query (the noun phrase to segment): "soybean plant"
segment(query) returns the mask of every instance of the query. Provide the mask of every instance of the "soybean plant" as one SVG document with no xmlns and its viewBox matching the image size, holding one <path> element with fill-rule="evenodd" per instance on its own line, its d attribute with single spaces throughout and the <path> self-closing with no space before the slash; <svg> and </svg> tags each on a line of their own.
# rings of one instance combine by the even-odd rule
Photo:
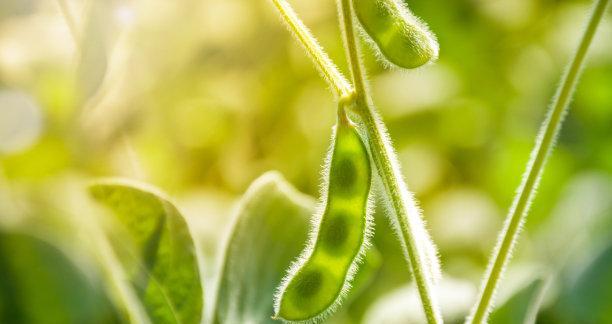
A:
<svg viewBox="0 0 612 324">
<path fill-rule="evenodd" d="M 338 99 L 337 123 L 332 131 L 331 144 L 323 170 L 323 181 L 319 206 L 314 213 L 306 246 L 288 270 L 275 294 L 273 318 L 289 322 L 319 322 L 335 311 L 347 297 L 355 276 L 368 249 L 373 230 L 372 210 L 375 201 L 386 207 L 389 220 L 396 233 L 421 301 L 428 324 L 442 323 L 442 319 L 432 291 L 441 270 L 436 249 L 427 232 L 416 202 L 406 185 L 384 123 L 378 115 L 367 87 L 356 29 L 358 20 L 364 31 L 363 36 L 374 45 L 384 62 L 403 68 L 416 68 L 436 59 L 440 50 L 435 37 L 421 20 L 412 14 L 401 0 L 337 0 L 341 28 L 352 83 L 348 82 L 285 0 L 272 0 L 285 22 L 306 50 Z M 106 237 L 95 222 L 84 222 L 81 228 L 91 236 L 98 261 L 109 280 L 110 290 L 120 309 L 109 311 L 109 319 L 114 322 L 123 316 L 127 322 L 198 323 L 203 321 L 204 299 L 198 255 L 187 221 L 170 199 L 153 188 L 132 182 L 105 180 L 90 186 L 90 195 L 108 208 L 118 226 L 122 227 L 131 244 L 110 244 L 113 236 Z M 310 200 L 295 193 L 277 174 L 267 174 L 254 183 L 237 212 L 236 222 L 228 239 L 210 320 L 214 323 L 257 322 L 268 320 L 272 300 L 261 298 L 271 293 L 291 255 L 300 249 L 294 238 L 306 233 L 305 218 L 314 207 Z M 609 1 L 596 0 L 594 10 L 570 65 L 563 77 L 541 129 L 518 191 L 500 235 L 484 279 L 478 300 L 466 323 L 486 323 L 493 304 L 495 293 L 527 216 L 531 202 L 561 127 L 589 48 Z M 16 262 L 4 262 L 3 272 L 19 278 L 19 269 L 54 268 L 68 268 L 70 272 L 78 272 L 61 253 L 34 236 L 8 233 L 0 229 L 0 244 L 35 251 L 33 257 Z M 75 40 L 78 33 L 64 1 L 58 0 Z M 264 289 L 244 294 L 246 285 L 258 280 L 265 282 Z M 269 234 L 288 224 L 294 226 L 279 239 Z M 273 262 L 261 255 L 274 245 L 279 246 Z M 288 223 L 276 222 L 285 213 L 297 216 Z M 19 313 L 29 311 L 15 304 L 13 296 L 6 298 Z M 100 84 L 98 77 L 86 94 L 91 96 Z M 19 256 L 14 249 L 3 249 L 6 256 Z M 242 275 L 244 269 L 258 268 L 247 276 Z M 535 308 L 529 307 L 529 318 L 535 318 Z M 53 264 L 47 262 L 50 258 L 38 258 L 44 254 L 52 256 Z M 30 306 L 47 321 L 49 316 Z M 606 259 L 597 259 L 597 264 L 607 265 Z M 86 286 L 80 276 L 76 286 Z M 26 293 L 34 295 L 37 289 L 27 289 Z M 243 246 L 258 248 L 255 253 Z M 14 294 L 12 281 L 8 292 Z M 587 277 L 598 273 L 585 272 Z M 588 283 L 586 291 L 595 285 Z"/>
<path fill-rule="evenodd" d="M 385 125 L 377 114 L 366 86 L 366 79 L 355 29 L 355 16 L 359 19 L 367 37 L 375 44 L 383 58 L 400 67 L 412 68 L 420 66 L 435 59 L 438 53 L 438 46 L 434 37 L 423 23 L 396 0 L 338 0 L 339 10 L 344 43 L 351 74 L 352 84 L 348 86 L 342 75 L 300 21 L 286 2 L 282 0 L 273 0 L 285 20 L 296 35 L 341 100 L 346 102 L 366 140 L 367 151 L 375 169 L 375 197 L 387 207 L 414 279 L 428 323 L 438 323 L 442 321 L 432 290 L 439 268 L 435 247 L 427 234 L 414 198 L 407 189 L 398 166 L 397 158 L 388 138 Z M 590 44 L 609 0 L 597 0 L 594 11 L 570 66 L 562 81 L 552 106 L 540 132 L 522 183 L 508 217 L 484 280 L 479 300 L 468 319 L 468 323 L 485 323 L 492 304 L 494 293 L 516 242 L 548 157 L 558 134 Z M 313 294 L 324 291 L 322 277 L 313 281 L 311 272 L 294 271 L 285 284 L 284 294 L 295 288 L 294 299 L 290 313 L 296 317 L 283 316 L 283 297 L 280 303 L 279 316 L 287 320 L 316 320 L 333 311 L 340 301 L 333 293 L 325 293 L 327 300 Z M 316 244 L 312 253 L 306 255 L 317 261 L 303 260 L 300 269 L 311 269 L 310 261 L 329 271 L 345 268 L 317 256 L 318 252 Z M 348 270 L 344 283 L 328 291 L 344 293 L 350 277 Z M 319 230 L 326 230 L 323 221 Z M 313 293 L 311 298 L 304 293 Z"/>
<path fill-rule="evenodd" d="M 366 87 L 356 36 L 353 3 L 349 0 L 338 0 L 340 19 L 348 62 L 351 70 L 353 85 L 349 84 L 285 0 L 272 0 L 285 22 L 306 50 L 349 114 L 355 117 L 354 121 L 365 141 L 369 160 L 373 162 L 375 172 L 372 177 L 377 185 L 374 191 L 376 199 L 387 207 L 389 219 L 395 230 L 408 265 L 413 275 L 428 323 L 441 323 L 441 317 L 431 291 L 439 272 L 439 263 L 435 247 L 426 230 L 416 203 L 404 182 L 395 153 L 388 138 L 384 124 L 377 115 Z M 325 224 L 325 212 L 320 227 L 315 226 L 308 249 L 290 270 L 289 275 L 281 286 L 276 309 L 277 317 L 290 321 L 317 321 L 332 313 L 342 300 L 340 296 L 348 292 L 352 273 L 357 266 L 355 256 L 351 257 L 332 258 L 324 253 L 317 238 L 331 225 Z M 385 9 L 373 12 L 375 21 L 382 22 L 370 29 L 375 34 L 374 39 L 379 41 L 378 45 L 387 59 L 398 66 L 415 67 L 424 64 L 437 56 L 438 46 L 435 40 L 416 19 L 408 19 L 408 10 L 394 2 L 394 6 L 386 5 L 382 7 L 382 2 L 378 5 Z M 363 221 L 354 223 L 350 233 L 367 232 L 367 225 L 364 230 L 354 225 L 367 224 L 367 204 L 354 200 L 351 209 L 362 208 Z M 357 245 L 351 243 L 352 250 L 345 251 L 355 253 Z M 330 170 L 330 189 L 333 178 L 334 170 Z M 338 128 L 342 128 L 342 114 Z M 371 181 L 368 177 L 358 181 Z M 327 203 L 324 191 L 323 201 Z M 361 249 L 366 245 L 361 242 Z M 319 223 L 315 216 L 315 224 Z M 327 273 L 332 273 L 328 279 Z"/>
</svg>

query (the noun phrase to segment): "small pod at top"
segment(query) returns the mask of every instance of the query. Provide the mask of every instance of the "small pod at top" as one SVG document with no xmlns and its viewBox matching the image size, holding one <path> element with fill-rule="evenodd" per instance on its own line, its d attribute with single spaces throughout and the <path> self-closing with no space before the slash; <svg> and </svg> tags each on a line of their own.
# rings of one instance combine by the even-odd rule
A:
<svg viewBox="0 0 612 324">
<path fill-rule="evenodd" d="M 346 116 L 343 107 L 339 108 L 339 122 L 335 128 L 331 151 L 324 169 L 325 186 L 322 191 L 321 202 L 307 246 L 298 259 L 291 267 L 279 288 L 275 301 L 275 317 L 286 321 L 297 322 L 321 320 L 328 315 L 340 304 L 350 288 L 351 282 L 366 249 L 371 220 L 369 220 L 371 175 L 369 154 L 356 128 Z"/>
<path fill-rule="evenodd" d="M 413 15 L 400 0 L 353 0 L 353 7 L 361 26 L 376 45 L 383 57 L 391 63 L 400 67 L 410 69 L 418 67 L 436 59 L 438 55 L 439 46 L 434 36 L 423 22 Z"/>
</svg>

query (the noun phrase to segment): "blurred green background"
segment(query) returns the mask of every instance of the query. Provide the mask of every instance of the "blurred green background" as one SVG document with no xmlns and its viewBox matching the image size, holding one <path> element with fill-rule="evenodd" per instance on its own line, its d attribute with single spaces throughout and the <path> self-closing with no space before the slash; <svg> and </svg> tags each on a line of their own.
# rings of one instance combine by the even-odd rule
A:
<svg viewBox="0 0 612 324">
<path fill-rule="evenodd" d="M 317 197 L 320 170 L 336 115 L 333 97 L 322 79 L 267 0 L 1 0 L 0 5 L 0 224 L 5 232 L 29 232 L 53 242 L 95 283 L 99 275 L 85 246 L 88 239 L 79 229 L 91 213 L 83 191 L 85 182 L 103 176 L 129 177 L 152 183 L 173 197 L 187 218 L 205 259 L 204 277 L 213 278 L 219 244 L 230 223 L 233 206 L 252 181 L 267 170 L 279 170 L 298 190 Z M 445 276 L 459 280 L 466 291 L 457 307 L 469 308 L 496 237 L 524 169 L 539 126 L 565 66 L 577 44 L 591 4 L 587 1 L 519 0 L 411 0 L 409 6 L 437 35 L 441 50 L 438 62 L 412 71 L 383 68 L 365 43 L 363 47 L 373 98 L 387 124 L 408 183 L 421 204 L 433 238 L 439 246 Z M 610 309 L 612 278 L 600 271 L 601 280 L 589 288 L 576 288 L 588 271 L 597 254 L 612 258 L 607 248 L 612 242 L 612 21 L 609 10 L 597 36 L 556 149 L 549 163 L 502 290 L 517 290 L 538 276 L 556 275 L 546 292 L 539 321 L 549 323 L 612 323 Z M 335 0 L 292 0 L 291 4 L 341 69 L 347 71 L 336 16 Z M 368 312 L 371 322 L 386 322 L 379 317 L 393 312 Z M 109 305 L 96 291 L 89 298 L 101 298 L 100 305 Z M 399 284 L 407 277 L 394 278 Z"/>
</svg>

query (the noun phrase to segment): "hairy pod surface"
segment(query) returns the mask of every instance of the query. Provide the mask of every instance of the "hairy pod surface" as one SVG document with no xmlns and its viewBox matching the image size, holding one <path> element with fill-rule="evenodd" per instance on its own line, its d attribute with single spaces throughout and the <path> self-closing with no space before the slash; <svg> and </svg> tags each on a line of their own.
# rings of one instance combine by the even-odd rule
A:
<svg viewBox="0 0 612 324">
<path fill-rule="evenodd" d="M 322 199 L 319 215 L 315 218 L 314 231 L 311 235 L 309 243 L 298 260 L 291 268 L 280 287 L 275 302 L 276 317 L 286 321 L 316 321 L 322 319 L 337 307 L 348 290 L 361 258 L 366 249 L 369 229 L 369 199 L 371 183 L 371 170 L 368 152 L 356 129 L 343 113 L 336 127 L 331 156 L 327 162 L 324 176 L 327 182 L 323 188 Z"/>
<path fill-rule="evenodd" d="M 424 23 L 412 14 L 400 0 L 353 0 L 354 10 L 362 27 L 379 49 L 383 57 L 391 63 L 400 67 L 410 69 L 421 66 L 437 58 L 439 47 L 435 38 Z"/>
</svg>

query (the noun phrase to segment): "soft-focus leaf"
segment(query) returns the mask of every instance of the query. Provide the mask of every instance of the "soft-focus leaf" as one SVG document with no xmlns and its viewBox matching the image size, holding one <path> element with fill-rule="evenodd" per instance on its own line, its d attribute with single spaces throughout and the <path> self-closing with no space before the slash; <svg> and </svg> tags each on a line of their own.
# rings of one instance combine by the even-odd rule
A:
<svg viewBox="0 0 612 324">
<path fill-rule="evenodd" d="M 363 293 L 367 294 L 367 288 L 371 285 L 380 269 L 382 261 L 382 255 L 374 246 L 370 246 L 363 257 L 363 262 L 355 276 L 354 280 L 352 284 L 353 287 L 347 302 L 352 302 Z"/>
<path fill-rule="evenodd" d="M 597 252 L 604 246 L 608 245 L 612 232 L 612 220 L 610 212 L 612 206 L 612 202 L 609 198 L 612 193 L 612 184 L 609 175 L 595 172 L 586 172 L 576 176 L 566 186 L 552 215 L 543 225 L 537 236 L 537 246 L 543 249 L 544 255 L 551 259 L 547 263 L 557 272 L 555 284 L 559 287 L 558 291 L 553 290 L 546 296 L 551 301 L 538 316 L 538 322 L 551 323 L 592 323 L 589 319 L 591 315 L 595 315 L 605 305 L 597 304 L 591 304 L 588 299 L 600 293 L 608 291 L 612 281 L 600 280 L 591 292 L 578 287 L 589 281 L 588 269 L 595 270 L 592 263 Z M 594 312 L 588 316 L 590 306 L 594 307 Z M 604 257 L 602 253 L 599 259 L 601 263 Z"/>
<path fill-rule="evenodd" d="M 90 190 L 93 197 L 111 209 L 129 233 L 139 253 L 140 266 L 132 273 L 132 281 L 154 323 L 200 323 L 203 304 L 203 293 L 195 248 L 186 221 L 176 208 L 167 198 L 151 189 L 145 189 L 141 186 L 124 182 L 112 180 L 91 185 Z"/>
<path fill-rule="evenodd" d="M 575 280 L 566 286 L 561 296 L 558 311 L 564 314 L 566 318 L 565 322 L 570 323 L 583 323 L 587 324 L 604 323 L 612 323 L 612 317 L 612 280 L 612 244 L 609 244 L 578 276 Z"/>
<path fill-rule="evenodd" d="M 80 40 L 80 59 L 78 67 L 78 85 L 81 91 L 79 99 L 83 103 L 96 94 L 104 79 L 107 71 L 109 50 L 110 46 L 110 27 L 109 25 L 112 21 L 111 0 L 102 1 L 94 0 L 90 1 L 88 15 L 84 29 Z"/>
<path fill-rule="evenodd" d="M 0 323 L 119 323 L 119 317 L 102 291 L 99 284 L 92 281 L 78 268 L 56 247 L 31 235 L 14 232 L 10 233 L 0 229 Z"/>
<path fill-rule="evenodd" d="M 354 322 L 360 322 L 365 313 L 381 296 L 385 295 L 394 289 L 412 280 L 410 273 L 407 269 L 405 260 L 390 223 L 385 214 L 384 207 L 376 205 L 374 213 L 374 226 L 373 245 L 369 250 L 376 250 L 380 257 L 380 264 L 372 274 L 373 276 L 367 284 L 367 293 L 359 294 L 354 298 L 349 306 L 350 319 Z M 356 281 L 360 280 L 360 274 L 357 274 Z"/>
<path fill-rule="evenodd" d="M 612 209 L 612 177 L 608 174 L 597 172 L 584 172 L 575 176 L 565 187 L 550 217 L 543 225 L 536 237 L 537 241 L 537 246 L 543 250 L 544 255 L 558 262 L 561 268 L 565 263 L 574 263 L 585 256 L 579 251 L 593 251 L 598 246 L 607 242 L 612 231 L 612 223 L 609 216 Z"/>
<path fill-rule="evenodd" d="M 496 307 L 490 316 L 490 322 L 498 324 L 527 323 L 532 323 L 533 319 L 531 316 L 536 314 L 540 305 L 542 294 L 545 290 L 547 286 L 547 279 L 541 278 L 536 278 L 521 289 L 517 291 L 500 306 Z"/>
<path fill-rule="evenodd" d="M 297 191 L 278 172 L 269 172 L 255 180 L 243 197 L 234 217 L 234 223 L 224 251 L 223 266 L 221 270 L 216 298 L 216 306 L 213 313 L 215 323 L 279 323 L 272 320 L 273 310 L 273 295 L 291 263 L 301 252 L 306 242 L 311 219 L 315 206 L 315 199 Z M 380 253 L 371 247 L 364 257 L 364 263 L 356 275 L 353 289 L 346 302 L 349 303 L 370 284 L 380 265 Z"/>
<path fill-rule="evenodd" d="M 276 323 L 270 318 L 273 314 L 273 297 L 277 287 L 290 264 L 301 251 L 306 241 L 310 217 L 314 209 L 315 203 L 313 199 L 298 192 L 285 181 L 280 174 L 271 172 L 262 176 L 253 183 L 244 196 L 237 210 L 233 227 L 224 252 L 225 254 L 216 297 L 216 308 L 213 314 L 215 323 Z"/>
<path fill-rule="evenodd" d="M 382 297 L 371 306 L 367 311 L 362 322 L 365 324 L 373 323 L 390 324 L 398 324 L 425 323 L 426 319 L 421 307 L 419 296 L 414 284 L 411 284 L 402 286 Z M 444 277 L 435 287 L 434 293 L 437 295 L 445 322 L 450 323 L 460 322 L 467 313 L 472 303 L 476 296 L 476 288 L 472 283 L 455 279 Z"/>
</svg>

